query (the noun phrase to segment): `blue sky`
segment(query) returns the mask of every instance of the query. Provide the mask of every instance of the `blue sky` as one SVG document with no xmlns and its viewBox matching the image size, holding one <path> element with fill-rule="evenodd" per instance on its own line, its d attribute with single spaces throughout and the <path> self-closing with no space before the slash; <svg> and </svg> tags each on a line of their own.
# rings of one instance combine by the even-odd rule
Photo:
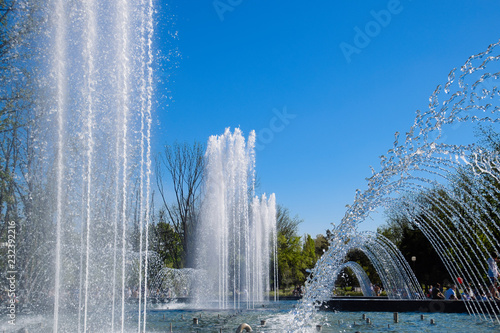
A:
<svg viewBox="0 0 500 333">
<path fill-rule="evenodd" d="M 156 126 L 154 132 L 154 151 L 160 151 L 163 144 L 175 141 L 206 142 L 210 135 L 222 134 L 226 127 L 240 127 L 246 135 L 253 129 L 258 134 L 257 171 L 261 192 L 276 193 L 277 201 L 305 220 L 299 231 L 314 236 L 339 223 L 345 212 L 345 205 L 353 202 L 355 190 L 367 188 L 365 178 L 371 175 L 370 165 L 377 169 L 379 157 L 391 148 L 396 130 L 403 133 L 411 127 L 417 109 L 426 110 L 429 96 L 438 84 L 445 83 L 450 70 L 463 64 L 470 55 L 479 53 L 500 39 L 500 2 L 491 0 L 466 1 L 318 1 L 204 0 L 189 1 L 181 0 L 162 1 L 157 2 L 156 45 L 162 58 L 155 74 L 157 81 Z M 359 226 L 359 230 L 375 230 L 384 219 L 377 213 L 373 220 L 364 222 Z M 179 56 L 166 57 L 174 49 Z"/>
</svg>

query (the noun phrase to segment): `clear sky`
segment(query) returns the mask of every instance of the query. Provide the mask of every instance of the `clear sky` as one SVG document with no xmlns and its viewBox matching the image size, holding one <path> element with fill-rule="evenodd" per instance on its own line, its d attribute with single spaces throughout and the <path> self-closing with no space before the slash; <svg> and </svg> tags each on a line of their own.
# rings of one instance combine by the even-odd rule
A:
<svg viewBox="0 0 500 333">
<path fill-rule="evenodd" d="M 155 152 L 160 151 L 163 144 L 175 141 L 206 142 L 210 135 L 222 134 L 226 127 L 240 127 L 246 136 L 253 129 L 257 134 L 257 172 L 261 192 L 276 193 L 277 201 L 305 220 L 299 231 L 314 236 L 339 223 L 346 210 L 345 205 L 353 202 L 356 189 L 364 190 L 371 166 L 377 169 L 380 156 L 391 148 L 396 130 L 404 134 L 411 127 L 417 109 L 426 110 L 429 97 L 438 84 L 445 83 L 450 70 L 463 64 L 469 56 L 483 51 L 500 38 L 500 2 L 496 0 L 456 1 L 343 1 L 321 0 L 312 1 L 212 0 L 157 0 L 156 45 L 161 56 L 155 75 L 157 80 L 156 124 L 153 139 Z M 383 220 L 381 216 L 360 224 L 359 230 L 375 230 Z"/>
</svg>

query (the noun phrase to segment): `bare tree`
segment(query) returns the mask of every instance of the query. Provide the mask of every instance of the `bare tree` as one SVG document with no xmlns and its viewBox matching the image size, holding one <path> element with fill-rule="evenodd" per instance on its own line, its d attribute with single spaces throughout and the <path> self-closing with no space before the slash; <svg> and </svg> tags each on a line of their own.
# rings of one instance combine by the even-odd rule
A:
<svg viewBox="0 0 500 333">
<path fill-rule="evenodd" d="M 34 0 L 0 0 L 0 238 L 6 239 L 6 223 L 15 223 L 16 246 L 15 250 L 20 294 L 27 300 L 33 303 L 36 293 L 48 289 L 50 265 L 50 249 L 51 229 L 46 227 L 41 221 L 49 220 L 46 198 L 48 195 L 44 180 L 34 153 L 38 144 L 35 142 L 33 132 L 38 130 L 38 112 L 44 112 L 35 107 L 37 96 L 37 61 L 42 55 L 38 53 L 37 40 L 40 29 L 45 19 L 44 13 L 41 9 L 42 3 Z M 6 259 L 6 248 L 2 247 L 0 253 Z M 5 260 L 0 264 L 0 268 L 4 271 Z"/>
<path fill-rule="evenodd" d="M 22 155 L 26 142 L 22 140 L 22 132 L 27 130 L 27 122 L 34 98 L 30 88 L 30 58 L 29 42 L 35 27 L 33 20 L 33 11 L 29 1 L 23 1 L 21 6 L 20 1 L 10 0 L 0 0 L 0 220 L 3 235 L 5 221 L 17 219 L 20 211 L 19 199 L 16 194 L 22 178 L 20 168 L 27 157 Z"/>
<path fill-rule="evenodd" d="M 156 159 L 156 179 L 159 192 L 163 202 L 164 215 L 163 219 L 166 223 L 170 224 L 176 234 L 179 235 L 182 241 L 182 253 L 178 254 L 181 258 L 176 258 L 173 262 L 179 262 L 181 267 L 186 267 L 189 262 L 189 250 L 188 245 L 193 235 L 194 226 L 197 220 L 197 214 L 199 203 L 200 186 L 202 181 L 204 166 L 204 148 L 202 144 L 196 142 L 192 145 L 177 142 L 172 145 L 166 145 L 163 154 L 159 154 Z M 174 198 L 173 202 L 169 202 L 168 197 L 163 178 L 163 167 L 168 172 L 172 186 Z"/>
</svg>

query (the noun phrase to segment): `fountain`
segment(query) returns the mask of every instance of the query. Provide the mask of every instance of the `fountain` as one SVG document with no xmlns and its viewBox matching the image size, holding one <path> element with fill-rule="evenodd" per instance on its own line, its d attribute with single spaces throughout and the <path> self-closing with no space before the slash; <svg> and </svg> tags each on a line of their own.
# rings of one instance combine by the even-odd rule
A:
<svg viewBox="0 0 500 333">
<path fill-rule="evenodd" d="M 153 281 L 147 271 L 152 255 L 148 250 L 148 231 L 151 164 L 150 142 L 153 76 L 152 66 L 153 4 L 152 0 L 101 2 L 95 1 L 49 0 L 45 8 L 46 24 L 39 49 L 42 76 L 38 77 L 40 95 L 35 107 L 34 124 L 29 134 L 32 156 L 25 175 L 34 201 L 27 204 L 27 226 L 45 223 L 43 230 L 33 229 L 34 235 L 25 235 L 32 247 L 23 254 L 29 258 L 30 268 L 15 276 L 22 282 L 28 301 L 52 313 L 49 325 L 52 332 L 126 331 L 165 328 L 158 310 L 147 317 L 147 293 L 150 286 L 182 293 L 186 276 L 194 274 L 161 269 Z M 330 247 L 314 269 L 307 283 L 305 297 L 293 311 L 294 319 L 287 324 L 289 306 L 283 311 L 278 307 L 257 311 L 256 304 L 265 300 L 270 291 L 269 253 L 276 254 L 275 196 L 257 198 L 254 193 L 255 135 L 252 131 L 246 143 L 239 129 L 210 138 L 206 157 L 208 162 L 202 209 L 202 225 L 197 240 L 198 267 L 204 277 L 192 286 L 198 303 L 215 303 L 219 309 L 251 309 L 251 318 L 263 320 L 273 329 L 307 330 L 323 319 L 313 309 L 330 299 L 337 272 L 346 267 L 352 267 L 364 279 L 355 264 L 343 262 L 348 249 L 361 249 L 372 262 L 388 289 L 389 298 L 423 298 L 415 277 L 395 246 L 379 235 L 358 232 L 357 227 L 377 208 L 394 209 L 424 233 L 440 256 L 454 283 L 471 285 L 479 296 L 488 292 L 486 261 L 491 251 L 499 250 L 500 220 L 499 151 L 470 144 L 452 144 L 453 131 L 476 124 L 496 126 L 499 121 L 498 66 L 500 43 L 496 43 L 480 54 L 470 57 L 461 69 L 450 71 L 447 83 L 432 94 L 428 111 L 417 115 L 402 144 L 397 133 L 393 148 L 381 160 L 380 171 L 374 171 L 364 192 L 357 191 L 354 202 L 332 234 Z M 469 313 L 497 328 L 500 321 L 498 302 L 485 296 L 464 303 Z M 225 311 L 218 328 L 238 317 L 238 313 Z M 138 293 L 137 305 L 125 303 L 130 288 Z M 178 322 L 183 328 L 192 329 L 188 324 Z M 345 328 L 339 319 L 338 328 Z"/>
<path fill-rule="evenodd" d="M 376 296 L 372 287 L 372 284 L 368 276 L 364 270 L 357 262 L 349 261 L 339 266 L 333 273 L 338 278 L 339 274 L 345 269 L 348 268 L 354 273 L 356 277 L 359 282 L 361 290 L 364 296 L 371 297 Z"/>
<path fill-rule="evenodd" d="M 206 163 L 204 186 L 204 198 L 202 203 L 199 226 L 196 232 L 195 252 L 196 268 L 205 272 L 203 281 L 197 283 L 198 288 L 195 292 L 196 303 L 206 305 L 211 303 L 221 309 L 246 307 L 251 308 L 268 298 L 270 290 L 270 265 L 271 253 L 276 253 L 276 218 L 275 197 L 272 193 L 268 199 L 264 194 L 261 198 L 254 197 L 255 175 L 255 132 L 251 132 L 246 143 L 240 129 L 235 129 L 233 134 L 227 128 L 223 135 L 210 137 L 205 157 Z"/>
<path fill-rule="evenodd" d="M 408 264 L 394 244 L 382 235 L 366 231 L 364 232 L 356 232 L 349 235 L 349 241 L 342 246 L 342 250 L 346 253 L 352 249 L 361 250 L 368 258 L 377 271 L 384 286 L 389 299 L 424 299 L 425 297 L 413 273 Z M 370 282 L 361 267 L 352 262 L 347 262 L 342 264 L 334 270 L 332 277 L 336 279 L 341 270 L 346 267 L 351 268 L 357 276 L 365 295 L 369 294 L 370 286 Z M 336 259 L 342 262 L 345 256 L 338 256 Z M 335 280 L 331 283 L 335 286 Z"/>
<path fill-rule="evenodd" d="M 148 265 L 148 229 L 151 164 L 150 142 L 152 98 L 152 68 L 153 2 L 148 0 L 138 1 L 125 0 L 112 2 L 51 0 L 43 8 L 47 24 L 40 29 L 45 32 L 39 45 L 40 67 L 47 70 L 38 78 L 40 93 L 35 109 L 36 115 L 30 139 L 33 144 L 33 161 L 28 172 L 30 188 L 37 190 L 29 220 L 46 223 L 45 233 L 54 236 L 46 240 L 51 258 L 44 258 L 43 262 L 54 264 L 40 268 L 40 274 L 50 277 L 35 286 L 42 294 L 39 298 L 33 294 L 29 296 L 31 304 L 42 303 L 42 297 L 50 299 L 54 332 L 123 331 L 128 313 L 125 302 L 126 294 L 129 288 L 139 289 L 139 298 L 137 326 L 146 328 L 145 294 L 148 276 L 145 269 Z M 138 270 L 130 270 L 130 254 L 139 252 Z M 129 271 L 138 271 L 136 276 L 129 276 Z"/>
<path fill-rule="evenodd" d="M 34 164 L 29 171 L 29 185 L 36 189 L 30 222 L 44 221 L 44 238 L 33 240 L 32 245 L 42 242 L 48 248 L 44 253 L 35 251 L 37 279 L 20 277 L 23 283 L 33 283 L 26 298 L 36 313 L 53 313 L 50 322 L 44 314 L 42 324 L 54 332 L 128 331 L 135 328 L 146 332 L 148 298 L 150 294 L 169 292 L 174 297 L 220 283 L 221 288 L 208 296 L 219 300 L 218 307 L 253 307 L 267 299 L 270 292 L 270 253 L 276 253 L 275 196 L 254 197 L 255 133 L 251 133 L 247 144 L 239 129 L 212 140 L 207 153 L 208 165 L 203 206 L 206 223 L 200 233 L 200 248 L 207 247 L 219 236 L 226 237 L 215 246 L 223 256 L 214 255 L 210 259 L 218 258 L 221 268 L 213 277 L 210 265 L 200 264 L 200 269 L 174 270 L 159 266 L 155 253 L 148 251 L 148 222 L 150 218 L 150 201 L 152 97 L 152 66 L 153 2 L 146 0 L 135 2 L 125 0 L 108 3 L 53 0 L 45 6 L 46 24 L 41 30 L 46 32 L 39 53 L 48 55 L 40 60 L 48 75 L 38 78 L 41 93 L 36 108 L 36 121 L 32 134 Z M 217 222 L 212 212 L 221 212 L 221 234 L 209 234 L 210 223 Z M 189 284 L 189 279 L 198 277 L 197 282 Z M 219 162 L 225 169 L 216 169 Z M 219 156 L 213 150 L 222 149 Z"/>
<path fill-rule="evenodd" d="M 368 189 L 363 192 L 358 190 L 353 204 L 348 209 L 340 224 L 335 229 L 330 240 L 330 248 L 318 262 L 306 284 L 306 293 L 300 305 L 294 312 L 297 331 L 303 331 L 312 326 L 312 309 L 329 300 L 335 279 L 331 273 L 339 269 L 349 248 L 362 248 L 372 247 L 366 239 L 366 235 L 357 231 L 357 226 L 379 207 L 396 211 L 405 219 L 423 232 L 439 255 L 453 282 L 465 289 L 471 288 L 476 294 L 476 300 L 462 300 L 469 313 L 480 319 L 500 324 L 500 308 L 498 302 L 488 295 L 489 282 L 486 276 L 489 253 L 500 250 L 500 210 L 498 179 L 500 175 L 498 146 L 488 150 L 476 144 L 452 144 L 451 140 L 462 140 L 461 136 L 452 137 L 458 129 L 464 133 L 474 125 L 495 127 L 500 120 L 498 113 L 500 109 L 497 81 L 499 77 L 500 41 L 481 53 L 470 57 L 459 71 L 452 69 L 444 86 L 438 86 L 430 98 L 429 109 L 426 113 L 417 112 L 415 123 L 406 134 L 404 142 L 400 143 L 397 132 L 393 148 L 389 150 L 386 156 L 381 156 L 381 170 L 368 177 Z M 420 290 L 407 263 L 399 261 L 387 274 L 386 279 L 400 275 L 402 279 Z M 387 266 L 376 263 L 382 258 L 376 254 L 370 257 L 380 276 L 384 275 Z M 386 251 L 391 247 L 384 241 L 377 246 L 378 251 Z M 379 235 L 368 237 L 376 240 Z M 422 297 L 421 290 L 417 298 Z"/>
<path fill-rule="evenodd" d="M 169 301 L 173 299 L 177 299 L 189 295 L 195 287 L 197 281 L 201 281 L 206 279 L 202 271 L 196 270 L 191 268 L 175 269 L 166 267 L 162 267 L 161 270 L 157 272 L 151 284 L 151 288 L 153 293 L 150 297 L 155 298 L 162 302 Z"/>
<path fill-rule="evenodd" d="M 425 297 L 419 284 L 416 278 L 405 259 L 395 245 L 382 235 L 366 231 L 351 234 L 349 241 L 344 245 L 343 250 L 346 253 L 352 249 L 356 249 L 362 251 L 368 258 L 378 273 L 389 299 L 424 299 Z M 359 282 L 365 296 L 374 296 L 370 281 L 363 269 L 355 262 L 346 262 L 339 265 L 334 271 L 332 275 L 334 279 L 332 283 L 335 286 L 335 280 L 340 272 L 345 268 L 350 268 L 356 276 Z M 343 257 L 336 258 L 343 263 Z"/>
</svg>

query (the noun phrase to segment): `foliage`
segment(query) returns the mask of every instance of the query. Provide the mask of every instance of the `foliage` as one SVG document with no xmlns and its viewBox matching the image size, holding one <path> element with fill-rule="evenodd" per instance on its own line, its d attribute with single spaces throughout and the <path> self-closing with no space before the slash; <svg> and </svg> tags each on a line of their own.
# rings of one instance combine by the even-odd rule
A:
<svg viewBox="0 0 500 333">
<path fill-rule="evenodd" d="M 305 276 L 304 272 L 306 268 L 302 259 L 302 245 L 299 236 L 294 236 L 287 238 L 282 234 L 278 234 L 278 259 L 279 283 L 280 287 L 288 287 L 292 285 L 302 284 L 305 280 Z"/>
<path fill-rule="evenodd" d="M 164 209 L 160 209 L 159 214 L 159 219 L 158 223 L 152 226 L 151 230 L 150 239 L 152 244 L 151 249 L 159 255 L 162 262 L 166 267 L 175 268 L 180 268 L 182 264 L 181 259 L 182 258 L 181 254 L 183 250 L 182 237 L 174 229 L 171 224 L 166 222 L 166 213 Z"/>
<path fill-rule="evenodd" d="M 322 235 L 317 235 L 316 240 L 307 234 L 302 237 L 298 236 L 298 225 L 304 221 L 297 216 L 291 217 L 289 209 L 281 205 L 277 205 L 278 259 L 279 285 L 280 290 L 299 285 L 303 285 L 307 277 L 309 271 L 315 266 L 316 262 L 324 252 L 328 246 L 328 240 Z"/>
<path fill-rule="evenodd" d="M 316 258 L 319 259 L 324 253 L 328 248 L 329 244 L 327 238 L 321 234 L 318 234 L 314 240 L 315 246 L 315 250 Z"/>
<path fill-rule="evenodd" d="M 292 218 L 290 215 L 290 212 L 288 208 L 281 205 L 277 204 L 276 220 L 278 233 L 283 235 L 286 238 L 292 238 L 293 236 L 297 236 L 298 232 L 298 225 L 304 221 L 298 217 L 300 216 L 296 215 Z"/>
<path fill-rule="evenodd" d="M 304 235 L 304 242 L 302 252 L 303 260 L 303 264 L 306 270 L 307 269 L 311 269 L 315 266 L 317 259 L 315 244 L 315 242 L 309 234 Z"/>
<path fill-rule="evenodd" d="M 378 232 L 385 236 L 397 246 L 406 260 L 412 267 L 417 278 L 421 283 L 428 284 L 434 284 L 439 281 L 443 281 L 450 278 L 446 270 L 437 253 L 428 239 L 420 229 L 403 214 L 401 210 L 395 209 L 386 212 L 387 218 L 387 224 L 378 228 Z M 436 208 L 423 196 L 414 200 L 419 200 L 431 211 Z M 417 257 L 415 262 L 410 261 L 412 257 Z M 424 219 L 427 217 L 421 216 L 419 217 Z"/>
</svg>

